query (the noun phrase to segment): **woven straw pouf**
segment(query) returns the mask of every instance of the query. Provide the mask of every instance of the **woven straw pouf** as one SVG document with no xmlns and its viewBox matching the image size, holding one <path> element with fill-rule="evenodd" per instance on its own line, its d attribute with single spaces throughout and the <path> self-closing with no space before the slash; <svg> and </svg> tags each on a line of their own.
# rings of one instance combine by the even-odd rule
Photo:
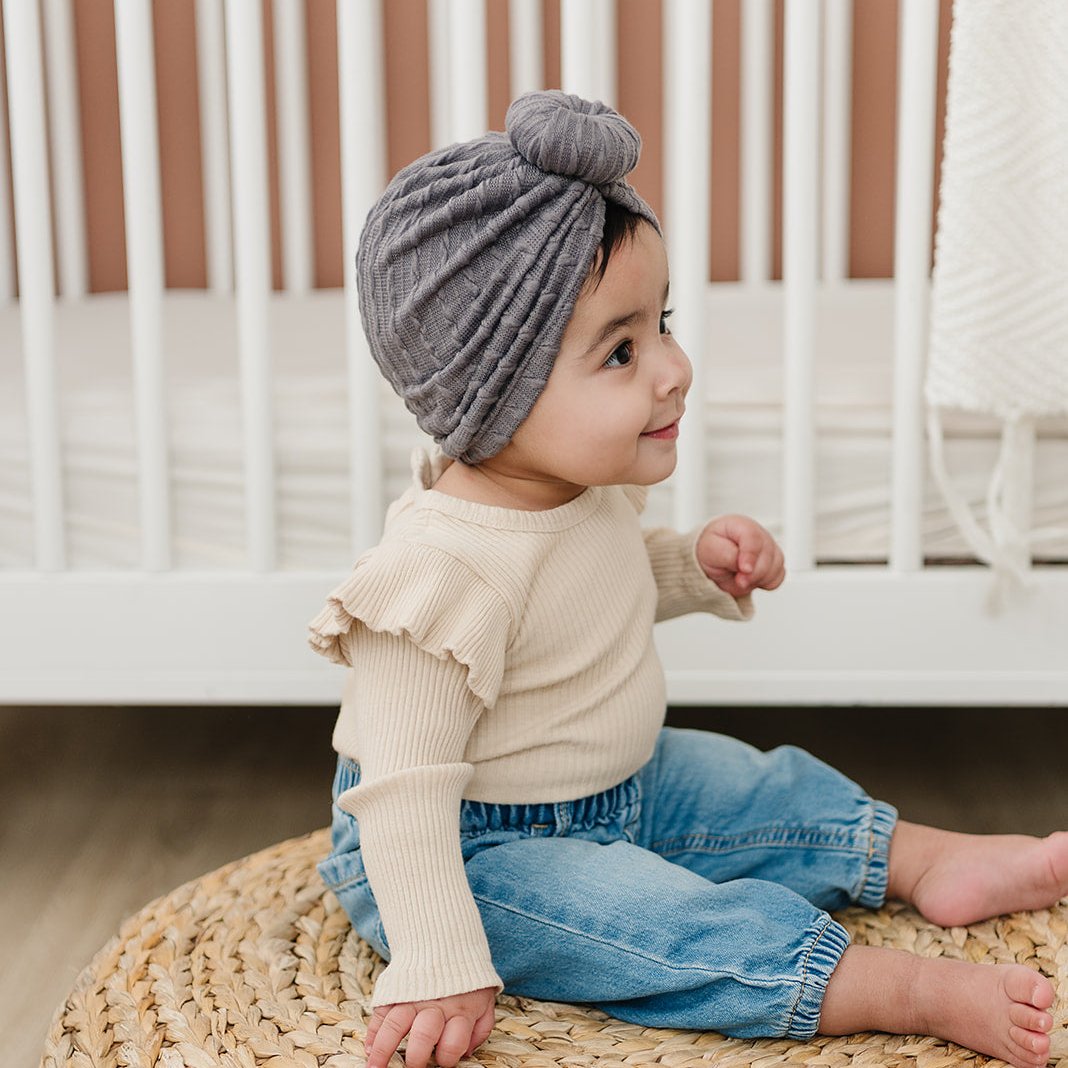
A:
<svg viewBox="0 0 1068 1068">
<path fill-rule="evenodd" d="M 279 844 L 207 874 L 154 901 L 124 923 L 118 935 L 93 958 L 53 1020 L 41 1066 L 165 1068 L 357 1068 L 364 1065 L 363 1039 L 372 984 L 383 963 L 355 934 L 333 894 L 322 886 L 314 864 L 329 851 L 329 830 L 325 829 Z M 727 1039 L 715 1033 L 641 1028 L 580 1007 L 501 995 L 494 1032 L 466 1064 L 513 1068 L 545 1068 L 553 1066 L 715 1065 L 762 1068 L 778 1065 L 886 1065 L 928 1068 L 999 1063 L 937 1039 L 877 1034 L 798 1041 Z M 850 909 L 838 915 L 858 942 L 974 961 L 1025 963 L 1062 982 L 1068 974 L 1068 901 L 1055 908 L 944 931 L 925 922 L 913 910 L 896 903 L 877 911 Z M 1068 1066 L 1068 1049 L 1062 1052 L 1055 1032 L 1055 1063 Z M 1058 1031 L 1066 1025 L 1060 1001 L 1053 1007 Z"/>
</svg>

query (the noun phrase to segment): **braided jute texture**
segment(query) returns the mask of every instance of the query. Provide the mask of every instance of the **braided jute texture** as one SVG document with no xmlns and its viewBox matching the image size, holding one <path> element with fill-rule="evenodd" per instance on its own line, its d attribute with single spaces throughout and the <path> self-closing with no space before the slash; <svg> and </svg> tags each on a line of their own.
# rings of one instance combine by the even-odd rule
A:
<svg viewBox="0 0 1068 1068">
<path fill-rule="evenodd" d="M 333 894 L 323 888 L 314 864 L 330 850 L 328 828 L 248 856 L 181 886 L 130 917 L 87 966 L 53 1020 L 41 1067 L 134 1068 L 359 1068 L 366 1063 L 362 1044 L 372 984 L 383 963 L 355 934 Z M 641 1028 L 585 1008 L 501 995 L 492 1036 L 463 1064 L 508 1067 L 663 1065 L 678 1068 L 707 1063 L 730 1067 L 885 1065 L 930 1068 L 1001 1063 L 936 1039 L 876 1034 L 797 1041 L 728 1039 L 714 1033 Z M 980 962 L 1022 962 L 1065 984 L 1068 975 L 1068 901 L 1052 909 L 1011 916 L 948 931 L 930 925 L 908 907 L 895 903 L 876 911 L 853 909 L 838 914 L 857 942 Z M 1054 1063 L 1068 1066 L 1068 1052 L 1059 1041 L 1065 1025 L 1065 1006 L 1055 1004 Z"/>
</svg>

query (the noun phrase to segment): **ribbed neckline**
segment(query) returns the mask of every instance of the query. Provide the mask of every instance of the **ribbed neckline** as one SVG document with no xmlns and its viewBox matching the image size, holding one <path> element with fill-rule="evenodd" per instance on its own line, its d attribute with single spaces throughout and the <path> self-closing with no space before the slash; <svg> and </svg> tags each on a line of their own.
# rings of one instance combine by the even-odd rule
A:
<svg viewBox="0 0 1068 1068">
<path fill-rule="evenodd" d="M 589 517 L 602 501 L 606 487 L 592 486 L 587 488 L 574 499 L 558 507 L 541 510 L 516 509 L 469 501 L 446 494 L 431 488 L 415 490 L 415 508 L 437 511 L 487 528 L 527 531 L 559 531 L 573 526 Z"/>
</svg>

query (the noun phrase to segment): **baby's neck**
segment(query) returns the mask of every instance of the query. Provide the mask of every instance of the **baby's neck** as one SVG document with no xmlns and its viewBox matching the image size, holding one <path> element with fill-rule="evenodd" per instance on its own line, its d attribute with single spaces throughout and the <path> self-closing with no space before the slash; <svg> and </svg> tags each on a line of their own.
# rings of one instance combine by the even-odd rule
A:
<svg viewBox="0 0 1068 1068">
<path fill-rule="evenodd" d="M 436 491 L 460 499 L 490 506 L 528 511 L 541 511 L 561 506 L 578 497 L 587 487 L 528 479 L 485 469 L 479 466 L 469 466 L 457 461 L 450 463 L 431 488 Z"/>
</svg>

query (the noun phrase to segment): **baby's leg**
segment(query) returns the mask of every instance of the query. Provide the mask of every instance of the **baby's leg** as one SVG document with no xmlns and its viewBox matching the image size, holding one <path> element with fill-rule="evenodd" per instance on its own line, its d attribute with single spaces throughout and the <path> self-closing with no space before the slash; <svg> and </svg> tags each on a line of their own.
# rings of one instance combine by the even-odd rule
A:
<svg viewBox="0 0 1068 1068">
<path fill-rule="evenodd" d="M 1006 1061 L 1021 1068 L 1039 1068 L 1047 1062 L 1050 1046 L 1049 1032 L 1053 1022 L 1048 1010 L 1055 995 L 1048 979 L 1021 965 L 983 965 L 941 958 L 923 958 L 899 950 L 851 945 L 846 949 L 827 984 L 818 1029 L 821 1034 L 836 1035 L 872 1030 L 903 1034 L 926 1034 L 946 1039 Z"/>
<path fill-rule="evenodd" d="M 910 902 L 931 922 L 944 926 L 961 926 L 1007 912 L 1049 907 L 1068 894 L 1068 832 L 1058 832 L 1041 839 L 1022 835 L 972 835 L 936 829 L 899 820 L 890 842 L 887 896 Z"/>
<path fill-rule="evenodd" d="M 757 879 L 786 886 L 823 910 L 832 911 L 853 904 L 877 908 L 884 903 L 887 885 L 889 845 L 897 818 L 893 807 L 868 797 L 861 787 L 819 759 L 793 746 L 782 746 L 765 753 L 734 738 L 709 732 L 665 728 L 652 759 L 640 773 L 643 802 L 640 821 L 635 830 L 635 842 L 719 885 L 737 879 Z"/>
</svg>

